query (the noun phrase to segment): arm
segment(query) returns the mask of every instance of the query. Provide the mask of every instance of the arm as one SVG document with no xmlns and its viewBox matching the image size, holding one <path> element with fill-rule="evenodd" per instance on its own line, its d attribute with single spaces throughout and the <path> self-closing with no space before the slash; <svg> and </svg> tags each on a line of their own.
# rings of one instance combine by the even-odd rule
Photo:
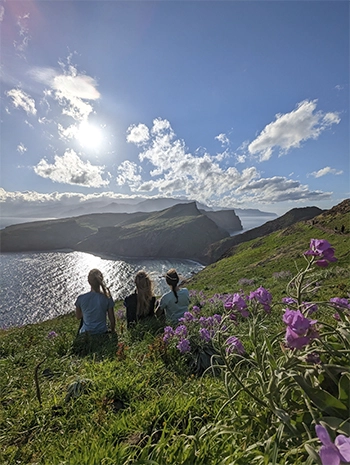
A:
<svg viewBox="0 0 350 465">
<path fill-rule="evenodd" d="M 75 311 L 76 317 L 77 319 L 81 319 L 83 318 L 83 314 L 81 308 L 77 306 L 76 305 L 76 309 Z"/>
<path fill-rule="evenodd" d="M 113 334 L 115 331 L 115 320 L 114 307 L 108 308 L 108 312 L 107 310 L 109 321 L 110 321 L 111 331 Z"/>
</svg>

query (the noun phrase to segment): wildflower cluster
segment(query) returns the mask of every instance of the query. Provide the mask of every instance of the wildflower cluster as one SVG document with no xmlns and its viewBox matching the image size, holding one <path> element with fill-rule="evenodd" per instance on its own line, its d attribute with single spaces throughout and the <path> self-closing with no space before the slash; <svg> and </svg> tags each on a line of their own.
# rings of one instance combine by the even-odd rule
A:
<svg viewBox="0 0 350 465">
<path fill-rule="evenodd" d="M 334 257 L 334 248 L 332 248 L 330 244 L 327 240 L 321 239 L 322 240 L 316 239 L 311 239 L 310 246 L 308 250 L 303 254 L 306 256 L 310 256 L 314 257 L 316 265 L 322 267 L 326 267 L 330 264 L 328 263 L 337 261 L 337 258 Z"/>
<path fill-rule="evenodd" d="M 200 315 L 201 309 L 197 306 L 193 306 L 191 312 L 185 312 L 184 316 L 179 319 L 179 325 L 174 329 L 170 326 L 165 327 L 164 332 L 163 341 L 168 345 L 171 343 L 175 345 L 178 350 L 182 353 L 190 352 L 192 348 L 202 347 L 206 344 L 211 343 L 215 333 L 219 330 L 222 316 L 218 314 L 206 317 Z"/>
</svg>

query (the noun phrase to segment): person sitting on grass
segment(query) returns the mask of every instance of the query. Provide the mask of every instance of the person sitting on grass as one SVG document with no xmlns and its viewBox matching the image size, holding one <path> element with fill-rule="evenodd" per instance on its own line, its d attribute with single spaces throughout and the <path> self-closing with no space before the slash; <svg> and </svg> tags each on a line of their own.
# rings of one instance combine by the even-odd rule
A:
<svg viewBox="0 0 350 465">
<path fill-rule="evenodd" d="M 183 317 L 184 313 L 188 311 L 188 307 L 190 302 L 189 293 L 187 288 L 179 288 L 179 282 L 180 278 L 176 270 L 172 268 L 165 274 L 166 282 L 171 289 L 171 290 L 163 295 L 160 300 L 156 313 L 157 317 L 161 318 L 164 316 L 167 323 L 175 326 L 178 322 L 179 318 Z"/>
<path fill-rule="evenodd" d="M 128 327 L 148 317 L 153 317 L 156 303 L 156 297 L 154 296 L 153 285 L 152 281 L 146 272 L 142 270 L 137 273 L 135 277 L 135 283 L 136 287 L 135 292 L 125 298 L 124 305 L 126 308 L 127 325 Z"/>
<path fill-rule="evenodd" d="M 82 321 L 80 327 L 79 334 L 87 333 L 88 334 L 104 334 L 108 332 L 107 323 L 107 314 L 110 324 L 110 329 L 111 333 L 115 333 L 115 326 L 114 303 L 110 291 L 106 286 L 101 271 L 97 269 L 92 269 L 88 275 L 88 281 L 91 287 L 90 291 L 84 294 L 79 295 L 75 303 L 76 311 L 76 317 Z"/>
</svg>

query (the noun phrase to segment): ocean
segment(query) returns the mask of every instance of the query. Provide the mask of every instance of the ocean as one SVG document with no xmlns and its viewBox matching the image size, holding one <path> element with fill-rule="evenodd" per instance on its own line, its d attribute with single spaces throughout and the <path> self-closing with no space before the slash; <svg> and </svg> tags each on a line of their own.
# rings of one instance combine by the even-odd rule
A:
<svg viewBox="0 0 350 465">
<path fill-rule="evenodd" d="M 134 288 L 133 280 L 137 271 L 144 269 L 150 274 L 154 282 L 156 295 L 160 295 L 169 289 L 163 277 L 167 270 L 173 267 L 177 269 L 178 273 L 187 278 L 203 269 L 203 265 L 190 260 L 169 259 L 165 260 L 150 260 L 134 259 L 126 260 L 102 258 L 88 253 L 69 251 L 53 251 L 47 252 L 5 253 L 0 255 L 0 329 L 9 327 L 35 323 L 53 318 L 74 311 L 74 304 L 78 295 L 89 290 L 87 279 L 88 272 L 93 268 L 97 268 L 101 270 L 115 300 L 124 299 Z M 244 228 L 242 232 L 261 225 L 274 217 L 245 217 L 241 219 Z"/>
</svg>

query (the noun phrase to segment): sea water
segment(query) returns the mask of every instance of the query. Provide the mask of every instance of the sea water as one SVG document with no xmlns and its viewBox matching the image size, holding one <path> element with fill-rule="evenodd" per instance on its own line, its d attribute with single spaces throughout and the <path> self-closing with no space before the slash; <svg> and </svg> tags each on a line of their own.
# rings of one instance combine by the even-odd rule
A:
<svg viewBox="0 0 350 465">
<path fill-rule="evenodd" d="M 135 289 L 134 279 L 136 272 L 144 268 L 151 276 L 155 285 L 155 294 L 160 295 L 169 289 L 165 282 L 164 276 L 167 270 L 173 267 L 185 278 L 190 276 L 204 268 L 201 264 L 188 260 L 140 260 L 136 259 L 124 260 L 102 258 L 88 253 L 71 251 L 57 251 L 53 252 L 5 253 L 0 256 L 0 328 L 23 325 L 48 320 L 75 310 L 74 303 L 79 294 L 90 291 L 90 287 L 87 281 L 88 272 L 93 268 L 97 268 L 101 270 L 115 300 L 122 300 Z"/>
</svg>

